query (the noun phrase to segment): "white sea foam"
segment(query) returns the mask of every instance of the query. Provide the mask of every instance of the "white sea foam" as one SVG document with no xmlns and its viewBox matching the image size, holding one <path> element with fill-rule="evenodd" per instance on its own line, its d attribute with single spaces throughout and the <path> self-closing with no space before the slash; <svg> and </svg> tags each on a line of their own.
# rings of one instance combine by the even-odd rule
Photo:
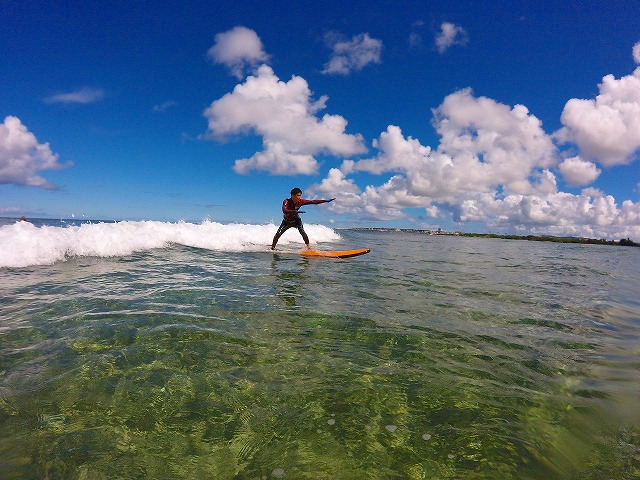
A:
<svg viewBox="0 0 640 480">
<path fill-rule="evenodd" d="M 29 222 L 18 222 L 0 227 L 0 267 L 21 267 L 52 264 L 74 256 L 89 256 L 104 257 L 125 256 L 136 252 L 165 247 L 175 244 L 228 252 L 252 251 L 263 251 L 268 249 L 277 227 L 273 224 L 223 224 L 206 220 L 199 224 L 183 222 L 173 223 L 153 221 L 125 221 L 114 223 L 90 223 L 64 227 L 43 225 L 39 227 Z M 322 225 L 309 224 L 304 226 L 313 243 L 332 242 L 340 238 L 336 231 Z M 281 237 L 278 244 L 280 248 L 300 248 L 302 240 L 296 229 L 291 229 Z"/>
</svg>

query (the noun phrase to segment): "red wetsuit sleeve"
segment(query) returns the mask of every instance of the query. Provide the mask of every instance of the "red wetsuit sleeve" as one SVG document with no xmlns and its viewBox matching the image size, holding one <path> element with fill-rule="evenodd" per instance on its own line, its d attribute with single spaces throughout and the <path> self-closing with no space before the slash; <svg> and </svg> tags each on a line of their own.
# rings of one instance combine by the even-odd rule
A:
<svg viewBox="0 0 640 480">
<path fill-rule="evenodd" d="M 294 203 L 289 197 L 283 201 L 282 208 L 285 220 L 292 221 L 300 217 L 299 216 L 297 210 L 301 207 L 305 205 L 314 204 L 319 204 L 327 202 L 327 200 L 323 199 L 316 200 L 300 199 L 300 201 Z"/>
<path fill-rule="evenodd" d="M 313 204 L 318 204 L 325 203 L 327 200 L 322 199 L 316 200 L 301 199 L 299 204 L 298 207 L 298 208 L 304 205 Z"/>
</svg>

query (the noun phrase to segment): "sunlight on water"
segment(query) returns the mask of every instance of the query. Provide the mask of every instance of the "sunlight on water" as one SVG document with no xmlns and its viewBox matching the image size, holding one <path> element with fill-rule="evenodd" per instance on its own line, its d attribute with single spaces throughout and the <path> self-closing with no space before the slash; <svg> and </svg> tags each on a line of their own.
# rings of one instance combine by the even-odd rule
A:
<svg viewBox="0 0 640 480">
<path fill-rule="evenodd" d="M 640 275 L 637 249 L 551 245 L 522 242 L 343 231 L 338 245 L 371 246 L 372 254 L 353 260 L 310 259 L 266 252 L 229 253 L 177 245 L 107 258 L 77 257 L 48 266 L 1 270 L 0 463 L 5 478 L 320 478 L 343 479 L 384 478 L 570 478 L 574 479 L 635 478 L 639 468 L 640 430 L 637 407 L 640 379 L 638 360 Z"/>
</svg>

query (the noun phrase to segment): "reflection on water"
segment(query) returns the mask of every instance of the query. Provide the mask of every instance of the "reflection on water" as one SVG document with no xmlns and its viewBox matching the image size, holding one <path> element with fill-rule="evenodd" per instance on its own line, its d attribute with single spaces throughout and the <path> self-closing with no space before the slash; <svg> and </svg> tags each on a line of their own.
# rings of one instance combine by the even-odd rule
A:
<svg viewBox="0 0 640 480">
<path fill-rule="evenodd" d="M 346 241 L 373 246 L 371 255 L 357 259 L 335 261 L 269 253 L 231 254 L 181 247 L 110 259 L 77 259 L 47 267 L 2 271 L 0 325 L 0 463 L 4 478 L 320 478 L 343 479 L 384 478 L 567 478 L 576 479 L 637 478 L 640 430 L 637 417 L 638 371 L 638 255 L 631 249 L 564 246 L 415 236 L 346 233 Z"/>
<path fill-rule="evenodd" d="M 303 295 L 304 286 L 308 281 L 305 273 L 309 266 L 309 261 L 307 257 L 300 256 L 299 259 L 292 260 L 291 255 L 286 256 L 274 252 L 271 264 L 272 270 L 272 277 L 277 291 L 276 296 L 284 302 L 284 306 L 288 308 L 297 306 L 296 299 Z"/>
</svg>

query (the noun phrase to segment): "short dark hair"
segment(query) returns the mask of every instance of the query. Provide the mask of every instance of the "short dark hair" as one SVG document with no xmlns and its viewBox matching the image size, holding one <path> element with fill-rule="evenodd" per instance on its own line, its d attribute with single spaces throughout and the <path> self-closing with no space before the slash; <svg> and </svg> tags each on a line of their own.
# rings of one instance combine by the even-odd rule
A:
<svg viewBox="0 0 640 480">
<path fill-rule="evenodd" d="M 300 188 L 296 187 L 291 190 L 290 194 L 293 196 L 293 195 L 302 194 L 302 190 Z"/>
</svg>

